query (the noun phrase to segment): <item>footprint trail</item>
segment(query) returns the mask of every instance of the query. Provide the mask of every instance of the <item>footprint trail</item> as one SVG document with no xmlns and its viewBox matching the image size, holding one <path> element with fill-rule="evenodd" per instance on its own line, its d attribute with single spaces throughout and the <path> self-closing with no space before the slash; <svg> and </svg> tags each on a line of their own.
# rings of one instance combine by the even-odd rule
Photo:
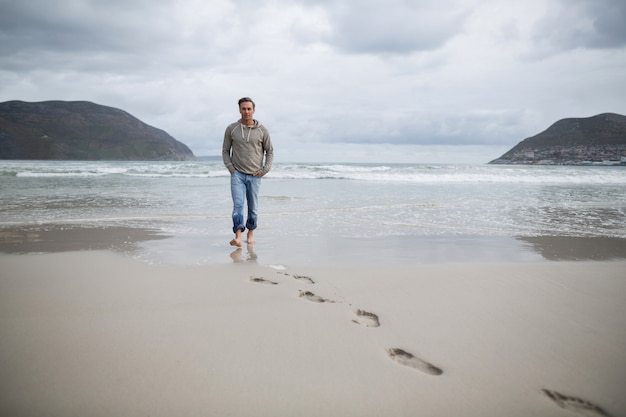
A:
<svg viewBox="0 0 626 417">
<path fill-rule="evenodd" d="M 400 348 L 390 348 L 386 350 L 390 359 L 402 365 L 430 375 L 442 375 L 443 371 L 431 363 L 427 362 Z M 378 315 L 361 309 L 353 310 L 354 317 L 353 322 L 364 327 L 380 327 L 380 321 Z M 547 395 L 564 408 L 571 409 L 575 408 L 573 404 L 579 404 L 569 397 L 565 397 L 560 394 L 544 390 Z M 310 291 L 299 290 L 298 297 L 316 303 L 336 303 L 336 301 L 322 297 Z M 283 272 L 282 275 L 289 276 L 303 283 L 311 285 L 316 283 L 313 279 L 307 276 L 299 275 L 293 275 Z M 279 283 L 262 277 L 254 276 L 250 276 L 250 282 L 268 285 L 278 285 Z M 593 408 L 597 413 L 592 417 L 605 416 L 609 416 L 603 410 L 579 399 L 582 404 L 588 404 L 587 408 Z M 575 407 L 581 408 L 580 404 Z M 600 414 L 596 411 L 600 409 Z M 560 403 L 566 404 L 565 406 Z"/>
</svg>

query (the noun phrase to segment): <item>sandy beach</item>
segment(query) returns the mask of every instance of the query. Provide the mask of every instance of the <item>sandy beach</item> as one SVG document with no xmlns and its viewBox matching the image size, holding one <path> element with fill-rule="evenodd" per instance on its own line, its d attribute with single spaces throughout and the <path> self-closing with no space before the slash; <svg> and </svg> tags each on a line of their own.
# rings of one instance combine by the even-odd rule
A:
<svg viewBox="0 0 626 417">
<path fill-rule="evenodd" d="M 453 263 L 404 266 L 289 266 L 281 268 L 250 262 L 203 266 L 153 265 L 108 250 L 0 256 L 0 368 L 2 372 L 0 414 L 10 416 L 362 416 L 618 416 L 626 414 L 626 382 L 626 261 L 608 261 L 513 263 Z"/>
</svg>

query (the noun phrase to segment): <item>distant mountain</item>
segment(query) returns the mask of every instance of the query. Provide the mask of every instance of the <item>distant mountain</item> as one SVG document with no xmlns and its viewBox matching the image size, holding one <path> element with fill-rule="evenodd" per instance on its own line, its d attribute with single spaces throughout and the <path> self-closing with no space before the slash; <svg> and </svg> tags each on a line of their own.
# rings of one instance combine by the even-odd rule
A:
<svg viewBox="0 0 626 417">
<path fill-rule="evenodd" d="M 613 165 L 626 164 L 626 116 L 610 113 L 606 113 L 587 118 L 571 118 L 563 119 L 555 123 L 546 130 L 521 142 L 499 158 L 489 163 L 493 164 L 608 164 Z"/>
<path fill-rule="evenodd" d="M 172 137 L 164 131 L 148 125 L 122 110 L 85 101 L 49 101 L 32 103 L 20 101 L 0 102 L 0 159 L 82 160 L 194 160 L 195 156 L 187 146 Z"/>
</svg>

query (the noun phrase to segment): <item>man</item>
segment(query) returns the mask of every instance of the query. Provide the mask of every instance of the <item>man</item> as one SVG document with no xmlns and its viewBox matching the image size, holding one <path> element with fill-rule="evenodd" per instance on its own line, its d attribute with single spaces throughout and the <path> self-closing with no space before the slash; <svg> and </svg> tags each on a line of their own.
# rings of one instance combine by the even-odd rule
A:
<svg viewBox="0 0 626 417">
<path fill-rule="evenodd" d="M 233 210 L 232 214 L 234 238 L 230 241 L 230 245 L 240 247 L 242 246 L 242 233 L 247 227 L 247 244 L 254 244 L 254 231 L 257 227 L 258 194 L 262 177 L 270 171 L 273 160 L 273 148 L 269 132 L 263 125 L 253 118 L 255 111 L 255 104 L 251 98 L 245 97 L 238 101 L 241 119 L 227 127 L 224 136 L 222 155 L 224 163 L 231 175 L 231 193 L 233 201 Z M 244 203 L 246 199 L 248 208 L 247 219 L 244 224 Z"/>
</svg>

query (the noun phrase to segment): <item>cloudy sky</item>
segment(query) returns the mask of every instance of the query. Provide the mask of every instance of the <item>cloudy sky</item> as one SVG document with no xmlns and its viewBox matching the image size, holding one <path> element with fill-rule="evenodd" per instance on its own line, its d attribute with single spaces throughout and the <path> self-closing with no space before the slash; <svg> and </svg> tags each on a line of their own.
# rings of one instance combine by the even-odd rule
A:
<svg viewBox="0 0 626 417">
<path fill-rule="evenodd" d="M 494 159 L 525 138 L 538 133 L 562 117 L 590 117 L 603 112 L 626 113 L 626 0 L 611 0 L 157 0 L 0 0 L 0 101 L 86 100 L 122 109 L 187 144 L 196 155 L 219 155 L 225 126 L 238 119 L 237 98 L 250 95 L 257 102 L 256 118 L 270 129 L 278 162 L 355 162 L 482 163 Z"/>
</svg>

